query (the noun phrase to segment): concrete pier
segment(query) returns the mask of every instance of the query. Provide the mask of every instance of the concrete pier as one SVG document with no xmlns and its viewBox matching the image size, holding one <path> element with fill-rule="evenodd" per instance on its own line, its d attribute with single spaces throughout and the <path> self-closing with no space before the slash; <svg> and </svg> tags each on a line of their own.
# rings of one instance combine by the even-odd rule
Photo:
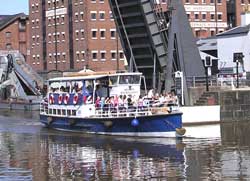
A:
<svg viewBox="0 0 250 181">
<path fill-rule="evenodd" d="M 210 95 L 206 92 L 200 88 L 194 89 L 191 92 L 190 96 L 193 100 L 193 104 L 198 101 L 198 98 L 205 94 L 209 95 L 205 101 L 204 99 L 204 105 L 220 105 L 220 120 L 223 121 L 233 121 L 250 120 L 250 88 L 246 88 L 232 89 L 231 90 L 227 89 L 221 89 L 217 87 L 218 88 L 213 87 L 215 88 L 211 88 L 211 93 Z"/>
</svg>

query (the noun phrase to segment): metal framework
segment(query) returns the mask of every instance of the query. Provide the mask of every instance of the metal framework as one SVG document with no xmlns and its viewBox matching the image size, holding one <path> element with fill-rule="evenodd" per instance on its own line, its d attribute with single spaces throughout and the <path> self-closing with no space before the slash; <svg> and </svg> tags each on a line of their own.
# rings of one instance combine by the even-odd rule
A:
<svg viewBox="0 0 250 181">
<path fill-rule="evenodd" d="M 184 84 L 184 94 L 185 104 L 189 104 L 186 77 L 191 76 L 204 76 L 204 69 L 194 37 L 181 0 L 169 0 L 167 7 L 168 7 L 167 11 L 163 11 L 161 4 L 156 0 L 109 0 L 123 48 L 129 64 L 129 71 L 140 71 L 145 75 L 147 83 L 151 88 L 157 88 L 159 92 L 162 90 L 169 91 L 174 88 L 174 72 L 179 71 L 183 72 Z"/>
</svg>

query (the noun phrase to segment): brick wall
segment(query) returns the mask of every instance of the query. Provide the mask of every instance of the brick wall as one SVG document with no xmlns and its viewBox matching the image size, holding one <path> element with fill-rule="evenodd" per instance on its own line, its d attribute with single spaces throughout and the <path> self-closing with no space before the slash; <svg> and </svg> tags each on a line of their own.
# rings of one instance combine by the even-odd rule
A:
<svg viewBox="0 0 250 181">
<path fill-rule="evenodd" d="M 30 5 L 31 39 L 31 53 L 34 58 L 30 61 L 30 65 L 38 71 L 44 71 L 44 67 L 42 65 L 42 61 L 47 61 L 47 71 L 55 69 L 55 58 L 56 46 L 58 55 L 57 66 L 58 70 L 65 71 L 70 71 L 70 61 L 74 65 L 73 70 L 81 70 L 86 66 L 94 71 L 115 70 L 117 66 L 116 59 L 111 60 L 111 51 L 116 51 L 117 47 L 117 43 L 116 38 L 110 38 L 110 29 L 116 29 L 114 21 L 110 19 L 110 9 L 108 1 L 88 1 L 80 0 L 76 1 L 72 0 L 60 1 L 56 1 L 56 9 L 60 9 L 56 15 L 57 23 L 56 27 L 58 36 L 57 38 L 58 42 L 55 46 L 55 39 L 54 35 L 55 31 L 54 19 L 55 15 L 53 14 L 55 7 L 53 1 L 45 1 L 29 0 Z M 43 38 L 46 42 L 46 59 L 38 58 L 36 57 L 42 57 L 44 50 L 42 46 L 42 42 Z M 45 18 L 45 22 L 42 21 L 42 2 L 44 2 L 45 10 L 47 14 Z M 124 70 L 124 61 L 119 58 L 119 68 Z M 93 29 L 97 30 L 96 38 L 92 38 L 92 31 Z M 91 12 L 96 12 L 96 20 L 91 19 Z M 97 58 L 93 61 L 92 52 L 97 51 Z M 100 37 L 101 30 L 105 30 L 105 39 Z M 100 20 L 100 12 L 104 12 L 105 16 L 104 20 Z M 122 48 L 118 40 L 118 52 L 122 52 Z M 101 52 L 105 52 L 105 58 L 101 60 Z M 46 37 L 42 37 L 44 31 L 43 26 L 45 25 Z M 72 9 L 72 17 L 70 17 L 71 11 Z M 39 36 L 40 40 L 37 40 L 37 36 Z M 68 4 L 72 2 L 72 6 Z M 70 22 L 72 22 L 72 26 L 70 26 Z M 70 28 L 73 32 L 70 33 Z M 67 11 L 60 11 L 64 9 Z"/>
<path fill-rule="evenodd" d="M 242 120 L 249 120 L 250 118 L 250 91 L 248 90 L 240 90 L 238 91 L 226 91 L 220 92 L 220 94 L 219 99 L 221 107 L 221 119 L 222 121 L 231 120 L 239 121 Z"/>
<path fill-rule="evenodd" d="M 26 61 L 28 61 L 29 57 L 29 27 L 28 20 L 26 20 L 25 30 L 21 31 L 19 31 L 19 24 L 20 22 L 18 18 L 17 20 L 10 24 L 0 31 L 0 50 L 5 50 L 3 51 L 12 50 L 17 50 L 21 52 L 26 58 Z"/>
</svg>

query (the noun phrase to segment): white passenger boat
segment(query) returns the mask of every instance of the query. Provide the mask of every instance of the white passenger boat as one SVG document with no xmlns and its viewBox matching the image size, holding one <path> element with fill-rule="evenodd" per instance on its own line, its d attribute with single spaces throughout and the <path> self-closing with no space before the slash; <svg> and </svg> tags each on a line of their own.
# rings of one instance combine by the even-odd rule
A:
<svg viewBox="0 0 250 181">
<path fill-rule="evenodd" d="M 140 73 L 124 73 L 99 73 L 84 75 L 71 76 L 55 78 L 48 80 L 48 92 L 46 97 L 41 104 L 40 113 L 40 120 L 45 126 L 56 129 L 86 133 L 113 135 L 134 136 L 157 137 L 171 137 L 182 136 L 185 134 L 185 130 L 182 126 L 182 113 L 171 106 L 163 105 L 154 105 L 150 104 L 150 99 L 147 99 L 146 105 L 138 104 L 131 104 L 131 99 L 138 99 L 141 93 L 141 88 L 143 84 L 145 87 L 145 77 Z M 119 97 L 124 98 L 126 97 L 126 104 L 120 104 L 118 100 Z"/>
</svg>

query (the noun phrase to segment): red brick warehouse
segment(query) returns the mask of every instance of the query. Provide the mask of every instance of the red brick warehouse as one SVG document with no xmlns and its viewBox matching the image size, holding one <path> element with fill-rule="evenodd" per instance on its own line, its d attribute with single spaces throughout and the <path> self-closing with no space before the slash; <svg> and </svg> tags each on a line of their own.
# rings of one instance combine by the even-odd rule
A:
<svg viewBox="0 0 250 181">
<path fill-rule="evenodd" d="M 29 20 L 28 16 L 22 13 L 18 13 L 20 14 L 10 15 L 0 15 L 0 51 L 1 55 L 2 53 L 6 54 L 12 52 L 19 52 L 23 54 L 27 61 L 28 59 L 29 61 L 30 53 L 29 46 L 30 48 L 29 41 Z"/>
<path fill-rule="evenodd" d="M 119 68 L 124 70 L 124 55 L 120 44 L 117 38 L 115 23 L 107 0 L 91 0 L 87 1 L 81 0 L 30 0 L 29 7 L 30 13 L 31 50 L 31 59 L 29 63 L 33 67 L 38 71 L 44 72 L 56 69 L 62 71 L 67 71 L 80 70 L 86 67 L 96 71 L 113 70 L 117 70 L 117 62 L 119 62 Z"/>
</svg>

